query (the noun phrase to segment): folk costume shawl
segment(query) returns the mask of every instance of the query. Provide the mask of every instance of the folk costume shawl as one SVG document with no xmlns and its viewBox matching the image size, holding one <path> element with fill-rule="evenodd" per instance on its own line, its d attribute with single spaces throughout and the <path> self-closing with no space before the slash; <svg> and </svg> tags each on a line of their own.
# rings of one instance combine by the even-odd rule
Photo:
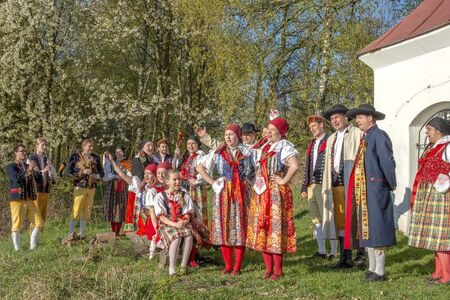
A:
<svg viewBox="0 0 450 300">
<path fill-rule="evenodd" d="M 414 182 L 412 195 L 410 201 L 411 208 L 413 206 L 415 197 L 417 193 L 419 182 L 423 181 L 431 183 L 435 182 L 438 175 L 441 173 L 449 175 L 450 171 L 448 165 L 443 166 L 439 165 L 440 161 L 449 162 L 450 160 L 450 155 L 448 154 L 450 147 L 450 135 L 449 135 L 442 138 L 429 148 L 426 149 L 421 157 L 418 162 L 419 166 Z"/>
<path fill-rule="evenodd" d="M 336 225 L 334 219 L 334 206 L 332 190 L 332 174 L 333 166 L 332 153 L 334 144 L 337 136 L 337 131 L 328 138 L 325 156 L 325 161 L 322 185 L 323 207 L 323 215 L 322 224 L 324 239 L 337 239 Z M 358 128 L 351 124 L 345 129 L 344 143 L 343 141 L 344 171 L 344 186 L 347 187 L 350 179 L 350 175 L 353 168 L 355 158 L 359 147 L 362 131 Z M 347 189 L 345 189 L 345 194 L 347 194 Z"/>
</svg>

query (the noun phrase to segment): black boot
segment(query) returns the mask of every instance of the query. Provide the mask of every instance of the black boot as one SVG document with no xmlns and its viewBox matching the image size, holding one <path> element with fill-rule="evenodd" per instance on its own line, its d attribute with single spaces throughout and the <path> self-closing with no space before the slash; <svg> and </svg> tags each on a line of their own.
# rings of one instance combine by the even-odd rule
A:
<svg viewBox="0 0 450 300">
<path fill-rule="evenodd" d="M 343 237 L 339 237 L 339 238 L 340 258 L 337 264 L 331 267 L 333 269 L 345 269 L 350 268 L 353 266 L 353 262 L 351 260 L 351 250 L 345 250 L 344 247 L 344 239 Z"/>
<path fill-rule="evenodd" d="M 361 266 L 365 266 L 366 264 L 366 259 L 365 248 L 358 248 L 357 253 L 357 254 L 354 261 L 355 265 L 359 267 Z"/>
</svg>

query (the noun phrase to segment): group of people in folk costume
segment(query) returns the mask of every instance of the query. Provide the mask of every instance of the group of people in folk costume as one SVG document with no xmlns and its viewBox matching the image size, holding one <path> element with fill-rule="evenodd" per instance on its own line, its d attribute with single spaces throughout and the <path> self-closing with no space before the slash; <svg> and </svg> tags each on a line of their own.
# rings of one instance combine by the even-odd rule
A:
<svg viewBox="0 0 450 300">
<path fill-rule="evenodd" d="M 161 262 L 169 255 L 169 275 L 176 275 L 176 259 L 182 243 L 182 259 L 180 273 L 186 273 L 187 267 L 199 267 L 196 258 L 200 247 L 208 248 L 212 245 L 220 249 L 225 266 L 222 273 L 238 275 L 241 271 L 246 247 L 261 253 L 265 266 L 264 278 L 276 280 L 283 275 L 283 254 L 297 251 L 293 211 L 294 205 L 290 182 L 299 167 L 299 153 L 287 138 L 289 123 L 274 110 L 260 140 L 256 140 L 257 130 L 253 124 L 246 123 L 241 127 L 233 123 L 225 127 L 223 140 L 215 140 L 201 126 L 187 139 L 186 150 L 181 154 L 179 140 L 173 157 L 168 153 L 168 140 L 162 139 L 156 143 L 157 153 L 153 153 L 154 143 L 149 140 L 142 141 L 137 155 L 131 160 L 126 159 L 123 148 L 117 147 L 114 158 L 110 153 L 105 153 L 102 161 L 93 152 L 94 142 L 88 139 L 83 141 L 81 151 L 71 156 L 67 172 L 74 177 L 74 197 L 68 239 L 83 238 L 92 208 L 96 185 L 100 180 L 104 181 L 104 215 L 117 237 L 124 222 L 123 232 L 133 240 L 148 240 L 150 259 L 159 248 Z M 385 280 L 386 249 L 396 243 L 392 193 L 396 188 L 395 164 L 390 137 L 377 126 L 377 121 L 385 118 L 383 114 L 367 103 L 350 110 L 339 103 L 319 115 L 308 116 L 307 122 L 313 138 L 307 148 L 303 183 L 301 189 L 302 196 L 307 199 L 318 249 L 313 257 L 327 259 L 337 258 L 339 249 L 339 260 L 332 268 L 339 269 L 368 264 L 364 278 L 368 282 Z M 437 116 L 427 123 L 426 132 L 430 142 L 420 159 L 411 199 L 411 217 L 409 235 L 409 246 L 435 251 L 435 271 L 429 279 L 433 283 L 450 283 L 450 124 Z M 15 147 L 15 160 L 7 166 L 12 224 L 12 237 L 15 250 L 21 249 L 19 231 L 26 217 L 31 221 L 30 249 L 34 249 L 45 219 L 48 195 L 55 174 L 45 154 L 46 141 L 38 138 L 35 153 L 27 159 L 25 145 Z M 211 219 L 208 214 L 208 184 L 213 188 Z M 212 149 L 208 154 L 200 150 L 201 143 Z M 330 240 L 331 252 L 327 255 L 325 241 Z M 331 135 L 326 131 L 328 121 L 334 130 Z M 78 235 L 73 233 L 79 221 Z M 357 250 L 354 260 L 352 250 Z"/>
</svg>

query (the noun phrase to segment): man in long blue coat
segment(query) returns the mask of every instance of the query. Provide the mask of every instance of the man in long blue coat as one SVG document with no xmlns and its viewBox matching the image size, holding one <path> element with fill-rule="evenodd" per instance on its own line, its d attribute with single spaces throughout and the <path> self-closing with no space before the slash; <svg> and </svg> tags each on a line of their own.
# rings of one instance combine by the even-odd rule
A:
<svg viewBox="0 0 450 300">
<path fill-rule="evenodd" d="M 371 104 L 362 104 L 356 109 L 349 110 L 346 115 L 350 118 L 355 118 L 358 126 L 364 133 L 357 153 L 349 187 L 346 210 L 345 238 L 344 245 L 347 250 L 352 247 L 350 238 L 352 231 L 357 230 L 357 235 L 360 247 L 366 247 L 369 259 L 369 267 L 365 274 L 365 280 L 369 282 L 385 280 L 384 268 L 385 264 L 385 254 L 388 247 L 396 244 L 392 191 L 396 189 L 395 162 L 393 157 L 392 144 L 388 135 L 376 125 L 376 120 L 383 120 L 386 115 L 377 111 Z M 357 226 L 352 226 L 352 221 L 356 214 Z"/>
</svg>

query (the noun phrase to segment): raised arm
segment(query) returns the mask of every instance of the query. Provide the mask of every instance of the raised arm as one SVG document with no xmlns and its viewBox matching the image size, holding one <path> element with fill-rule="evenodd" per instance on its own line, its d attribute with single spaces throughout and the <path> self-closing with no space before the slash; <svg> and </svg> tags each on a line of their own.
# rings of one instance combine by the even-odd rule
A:
<svg viewBox="0 0 450 300">
<path fill-rule="evenodd" d="M 114 160 L 110 160 L 112 159 L 109 160 L 116 173 L 129 185 L 132 183 L 132 177 L 131 177 L 124 173 Z"/>
</svg>

